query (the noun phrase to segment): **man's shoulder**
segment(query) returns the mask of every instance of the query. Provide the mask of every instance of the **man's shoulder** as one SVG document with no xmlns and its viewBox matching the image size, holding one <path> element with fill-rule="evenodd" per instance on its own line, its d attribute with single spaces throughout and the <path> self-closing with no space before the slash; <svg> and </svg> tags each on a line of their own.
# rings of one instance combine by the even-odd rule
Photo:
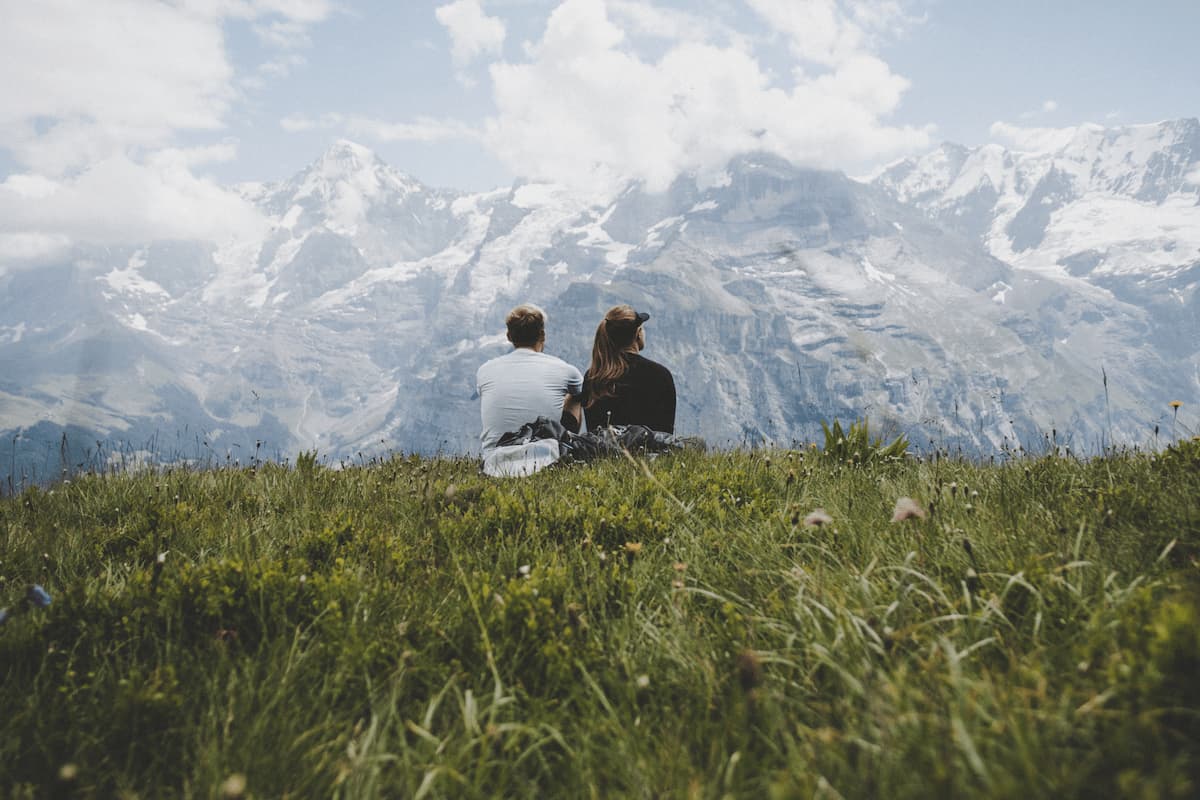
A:
<svg viewBox="0 0 1200 800">
<path fill-rule="evenodd" d="M 556 356 L 542 352 L 538 352 L 525 348 L 517 348 L 510 352 L 491 359 L 479 367 L 477 374 L 482 374 L 513 369 L 532 368 L 539 370 L 556 371 L 571 377 L 578 376 L 582 379 L 578 369 L 569 363 Z"/>
<path fill-rule="evenodd" d="M 532 354 L 537 357 L 537 362 L 541 368 L 551 372 L 556 372 L 570 379 L 582 381 L 582 375 L 577 367 L 556 356 L 544 352 Z"/>
<path fill-rule="evenodd" d="M 511 352 L 492 358 L 480 365 L 477 371 L 478 373 L 482 373 L 493 370 L 510 358 L 512 354 Z"/>
</svg>

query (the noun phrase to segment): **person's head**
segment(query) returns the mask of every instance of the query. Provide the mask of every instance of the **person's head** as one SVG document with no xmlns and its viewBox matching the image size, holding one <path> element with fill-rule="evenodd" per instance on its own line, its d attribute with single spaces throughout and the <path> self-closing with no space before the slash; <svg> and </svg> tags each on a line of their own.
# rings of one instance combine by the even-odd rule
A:
<svg viewBox="0 0 1200 800">
<path fill-rule="evenodd" d="M 515 348 L 529 348 L 540 351 L 544 347 L 546 314 L 538 306 L 526 303 L 513 308 L 506 317 L 507 337 Z"/>
<path fill-rule="evenodd" d="M 639 352 L 645 345 L 644 322 L 649 318 L 648 314 L 638 312 L 628 305 L 621 305 L 610 308 L 598 327 L 595 336 L 591 364 L 588 371 L 590 382 L 590 391 L 589 405 L 597 399 L 612 395 L 615 384 L 624 374 L 628 367 L 625 354 Z"/>
</svg>

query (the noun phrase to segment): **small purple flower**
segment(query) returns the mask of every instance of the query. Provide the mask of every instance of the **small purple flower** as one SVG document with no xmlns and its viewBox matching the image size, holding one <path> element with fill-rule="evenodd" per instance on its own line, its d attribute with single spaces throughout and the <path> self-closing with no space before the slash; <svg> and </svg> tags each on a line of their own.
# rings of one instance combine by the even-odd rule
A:
<svg viewBox="0 0 1200 800">
<path fill-rule="evenodd" d="M 34 584 L 29 587 L 26 593 L 26 599 L 32 604 L 41 608 L 46 608 L 50 606 L 52 602 L 51 597 L 42 586 L 38 584 Z"/>
</svg>

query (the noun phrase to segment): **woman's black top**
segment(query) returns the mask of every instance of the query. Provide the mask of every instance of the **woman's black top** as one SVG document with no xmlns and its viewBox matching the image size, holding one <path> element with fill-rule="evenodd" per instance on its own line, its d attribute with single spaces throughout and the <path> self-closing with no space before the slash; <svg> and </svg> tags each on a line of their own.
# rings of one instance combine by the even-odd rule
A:
<svg viewBox="0 0 1200 800">
<path fill-rule="evenodd" d="M 676 399 L 676 392 L 671 372 L 663 365 L 636 354 L 624 354 L 629 368 L 616 383 L 610 396 L 599 398 L 589 408 L 590 392 L 590 373 L 584 377 L 582 396 L 587 427 L 590 432 L 606 425 L 642 425 L 656 431 L 674 434 Z"/>
</svg>

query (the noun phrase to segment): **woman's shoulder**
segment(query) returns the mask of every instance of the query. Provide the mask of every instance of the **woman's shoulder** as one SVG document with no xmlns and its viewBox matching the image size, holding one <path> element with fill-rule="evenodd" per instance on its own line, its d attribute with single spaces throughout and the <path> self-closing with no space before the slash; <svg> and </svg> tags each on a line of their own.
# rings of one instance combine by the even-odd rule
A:
<svg viewBox="0 0 1200 800">
<path fill-rule="evenodd" d="M 664 365 L 639 354 L 631 354 L 630 359 L 630 364 L 632 368 L 635 364 L 639 370 L 662 377 L 671 378 L 672 374 L 670 370 Z"/>
</svg>

